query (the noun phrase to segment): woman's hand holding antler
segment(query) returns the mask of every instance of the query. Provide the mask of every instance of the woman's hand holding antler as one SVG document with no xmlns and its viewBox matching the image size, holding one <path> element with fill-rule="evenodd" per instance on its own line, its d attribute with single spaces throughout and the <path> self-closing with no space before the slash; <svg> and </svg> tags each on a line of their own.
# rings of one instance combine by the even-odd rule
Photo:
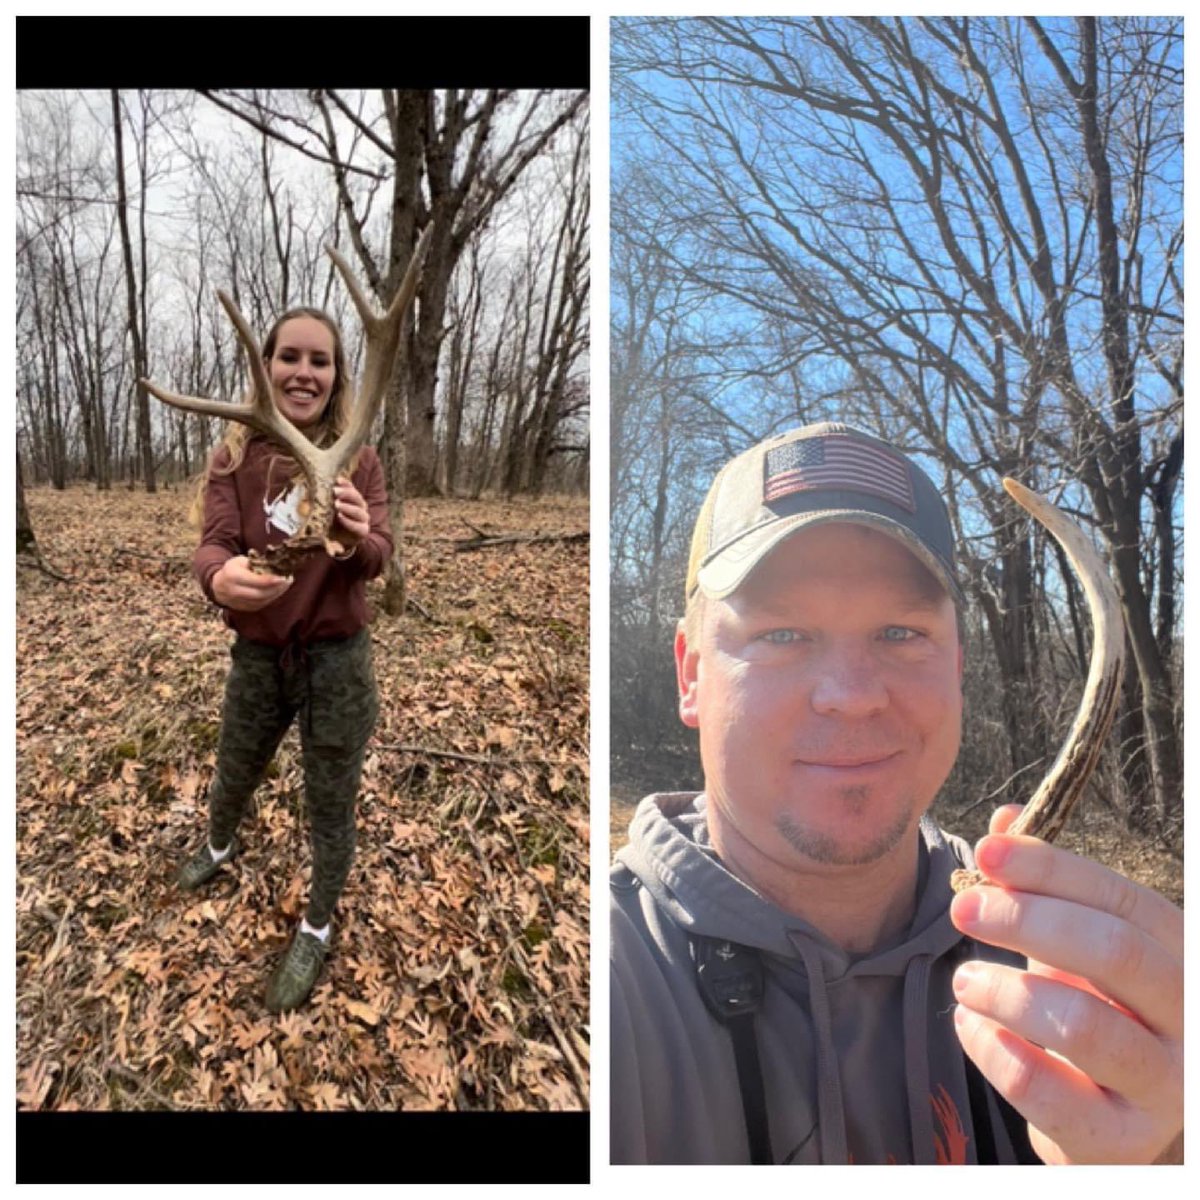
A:
<svg viewBox="0 0 1200 1200">
<path fill-rule="evenodd" d="M 256 612 L 277 600 L 291 585 L 292 577 L 256 573 L 250 569 L 249 560 L 244 554 L 228 559 L 212 578 L 212 592 L 218 603 L 224 607 L 242 612 Z"/>
<path fill-rule="evenodd" d="M 334 488 L 335 508 L 337 518 L 333 531 L 333 538 L 348 550 L 352 550 L 370 534 L 370 516 L 367 502 L 346 476 L 339 476 Z"/>
</svg>

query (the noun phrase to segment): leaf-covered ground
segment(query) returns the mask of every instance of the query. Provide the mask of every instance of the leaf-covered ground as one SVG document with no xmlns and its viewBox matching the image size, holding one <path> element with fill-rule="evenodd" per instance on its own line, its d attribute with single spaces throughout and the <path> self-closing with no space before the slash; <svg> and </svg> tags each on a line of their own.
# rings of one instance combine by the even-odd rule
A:
<svg viewBox="0 0 1200 1200">
<path fill-rule="evenodd" d="M 304 909 L 310 861 L 296 733 L 289 733 L 241 829 L 242 853 L 199 894 L 183 895 L 170 884 L 174 869 L 205 833 L 205 793 L 213 769 L 230 635 L 190 577 L 186 493 L 97 492 L 83 487 L 60 493 L 35 488 L 28 499 L 41 550 L 68 583 L 20 566 L 17 601 L 17 1104 L 30 1109 L 576 1109 L 586 1107 L 588 1080 L 588 543 L 537 543 L 455 553 L 449 539 L 471 537 L 471 529 L 572 533 L 587 528 L 586 501 L 412 502 L 407 506 L 409 591 L 424 611 L 393 619 L 377 611 L 371 627 L 383 709 L 359 790 L 357 858 L 335 917 L 333 952 L 308 1005 L 291 1015 L 271 1016 L 262 1002 L 266 984 Z"/>
</svg>

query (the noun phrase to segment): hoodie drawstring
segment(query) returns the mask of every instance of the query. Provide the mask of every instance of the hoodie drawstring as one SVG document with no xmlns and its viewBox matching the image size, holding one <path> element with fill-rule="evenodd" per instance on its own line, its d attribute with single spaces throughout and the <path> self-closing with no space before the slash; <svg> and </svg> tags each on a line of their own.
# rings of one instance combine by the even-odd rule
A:
<svg viewBox="0 0 1200 1200">
<path fill-rule="evenodd" d="M 905 974 L 902 1026 L 904 1033 L 905 1069 L 913 1160 L 914 1165 L 934 1165 L 938 1162 L 932 1116 L 929 1057 L 928 1020 L 927 1010 L 932 960 L 932 955 L 923 954 L 912 957 Z"/>
<path fill-rule="evenodd" d="M 792 938 L 801 955 L 808 979 L 809 998 L 815 1033 L 817 1078 L 818 1122 L 821 1162 L 825 1164 L 844 1165 L 849 1162 L 849 1156 L 838 1057 L 834 1043 L 829 998 L 819 952 L 803 938 Z"/>
</svg>

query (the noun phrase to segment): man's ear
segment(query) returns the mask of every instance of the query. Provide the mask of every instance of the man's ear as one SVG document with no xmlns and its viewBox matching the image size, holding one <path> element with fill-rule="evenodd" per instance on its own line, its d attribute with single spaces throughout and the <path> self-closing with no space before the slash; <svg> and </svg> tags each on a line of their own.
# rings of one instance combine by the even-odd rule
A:
<svg viewBox="0 0 1200 1200">
<path fill-rule="evenodd" d="M 699 654 L 697 649 L 689 647 L 683 620 L 677 626 L 674 644 L 674 650 L 679 700 L 679 715 L 683 724 L 690 728 L 698 728 L 698 666 Z"/>
</svg>

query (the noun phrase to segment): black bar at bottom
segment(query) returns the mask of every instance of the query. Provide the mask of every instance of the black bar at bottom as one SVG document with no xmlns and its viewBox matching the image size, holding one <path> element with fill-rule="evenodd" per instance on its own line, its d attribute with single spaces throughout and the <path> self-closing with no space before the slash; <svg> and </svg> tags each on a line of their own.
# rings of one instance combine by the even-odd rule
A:
<svg viewBox="0 0 1200 1200">
<path fill-rule="evenodd" d="M 16 1113 L 16 1180 L 17 1184 L 148 1183 L 587 1183 L 589 1179 L 589 1113 L 230 1113 L 218 1112 Z"/>
</svg>

